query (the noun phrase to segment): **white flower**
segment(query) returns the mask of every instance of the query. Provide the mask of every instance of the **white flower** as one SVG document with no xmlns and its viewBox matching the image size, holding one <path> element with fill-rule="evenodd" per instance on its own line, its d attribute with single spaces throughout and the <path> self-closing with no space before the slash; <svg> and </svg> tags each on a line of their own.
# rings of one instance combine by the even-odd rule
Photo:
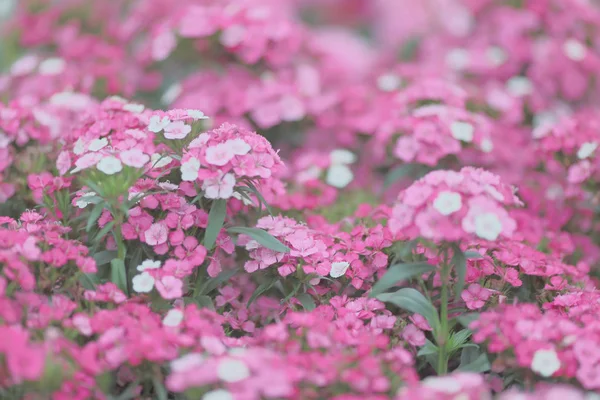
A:
<svg viewBox="0 0 600 400">
<path fill-rule="evenodd" d="M 73 153 L 76 155 L 80 155 L 84 153 L 85 149 L 85 145 L 82 139 L 80 137 L 75 143 L 73 149 Z"/>
<path fill-rule="evenodd" d="M 448 191 L 441 191 L 433 202 L 433 206 L 441 215 L 447 216 L 461 209 L 462 205 L 461 197 L 459 193 Z"/>
<path fill-rule="evenodd" d="M 200 161 L 196 158 L 192 157 L 182 164 L 180 170 L 181 168 L 182 180 L 185 181 L 194 181 L 198 178 L 198 174 L 200 167 Z"/>
<path fill-rule="evenodd" d="M 586 58 L 587 52 L 587 47 L 583 44 L 577 40 L 573 39 L 568 39 L 563 45 L 563 51 L 566 56 L 570 59 L 574 61 L 581 61 Z"/>
<path fill-rule="evenodd" d="M 183 320 L 184 315 L 182 311 L 178 309 L 170 309 L 166 315 L 163 320 L 163 325 L 173 327 L 179 326 Z"/>
<path fill-rule="evenodd" d="M 509 93 L 516 97 L 522 97 L 531 94 L 533 90 L 533 86 L 531 82 L 528 78 L 520 76 L 516 76 L 509 79 L 506 86 Z"/>
<path fill-rule="evenodd" d="M 167 105 L 171 104 L 181 93 L 182 91 L 182 87 L 180 84 L 176 83 L 176 84 L 171 85 L 165 92 L 161 98 L 161 103 Z"/>
<path fill-rule="evenodd" d="M 385 74 L 378 77 L 377 82 L 377 87 L 381 90 L 387 92 L 391 92 L 398 89 L 401 84 L 401 79 L 397 75 L 389 73 L 391 74 Z"/>
<path fill-rule="evenodd" d="M 144 261 L 138 267 L 137 265 L 137 270 L 141 272 L 145 271 L 147 269 L 157 269 L 161 267 L 161 263 L 160 261 L 156 261 L 149 259 L 148 259 Z"/>
<path fill-rule="evenodd" d="M 108 140 L 105 138 L 94 139 L 90 144 L 89 143 L 88 150 L 92 152 L 96 152 L 100 150 L 108 145 Z"/>
<path fill-rule="evenodd" d="M 147 271 L 137 275 L 132 278 L 133 290 L 139 293 L 147 293 L 151 291 L 154 287 L 155 280 Z"/>
<path fill-rule="evenodd" d="M 445 59 L 446 65 L 455 70 L 462 70 L 466 68 L 469 64 L 470 60 L 470 56 L 469 52 L 465 49 L 460 48 L 456 48 L 448 52 Z"/>
<path fill-rule="evenodd" d="M 507 57 L 506 53 L 502 48 L 495 46 L 491 47 L 486 50 L 486 56 L 493 66 L 499 66 L 503 64 L 504 64 L 507 59 Z"/>
<path fill-rule="evenodd" d="M 166 182 L 160 182 L 159 181 L 158 186 L 165 190 L 171 191 L 175 190 L 179 188 L 179 186 L 168 181 L 164 181 Z"/>
<path fill-rule="evenodd" d="M 250 152 L 251 148 L 251 146 L 241 138 L 239 138 L 235 139 L 227 140 L 224 144 L 231 150 L 234 155 L 245 155 Z"/>
<path fill-rule="evenodd" d="M 356 158 L 355 154 L 350 151 L 343 149 L 335 149 L 330 154 L 330 160 L 332 165 L 340 165 L 351 164 L 355 162 Z"/>
<path fill-rule="evenodd" d="M 429 377 L 423 380 L 422 385 L 426 387 L 445 394 L 453 394 L 461 391 L 462 387 L 461 383 L 455 379 L 450 377 L 440 376 L 442 377 Z"/>
<path fill-rule="evenodd" d="M 138 114 L 143 112 L 145 108 L 145 106 L 141 104 L 131 103 L 127 103 L 129 104 L 125 104 L 123 107 L 124 110 L 133 113 Z"/>
<path fill-rule="evenodd" d="M 151 132 L 157 133 L 161 131 L 167 126 L 171 123 L 171 122 L 169 118 L 165 116 L 161 118 L 161 117 L 157 115 L 153 115 L 150 119 L 149 123 L 148 128 Z"/>
<path fill-rule="evenodd" d="M 208 118 L 202 111 L 193 109 L 188 109 L 187 111 L 187 115 L 195 120 L 205 119 L 209 119 Z"/>
<path fill-rule="evenodd" d="M 337 278 L 345 275 L 346 272 L 349 267 L 349 263 L 345 261 L 341 261 L 339 262 L 333 262 L 331 266 L 330 275 L 333 278 Z"/>
<path fill-rule="evenodd" d="M 153 168 L 160 168 L 164 167 L 170 163 L 174 160 L 170 157 L 165 155 L 162 155 L 157 153 L 153 153 L 151 157 L 151 163 Z"/>
<path fill-rule="evenodd" d="M 196 368 L 204 363 L 204 359 L 202 355 L 197 353 L 189 353 L 175 360 L 170 363 L 171 370 L 174 372 L 182 372 L 190 370 Z"/>
<path fill-rule="evenodd" d="M 97 196 L 95 192 L 89 192 L 84 194 L 76 201 L 76 206 L 79 208 L 84 208 L 88 206 L 86 205 L 92 204 L 85 199 L 93 196 Z"/>
<path fill-rule="evenodd" d="M 474 220 L 475 232 L 477 236 L 483 239 L 492 241 L 497 239 L 497 238 L 502 231 L 502 224 L 499 218 L 496 214 L 492 213 L 483 213 L 476 216 Z"/>
<path fill-rule="evenodd" d="M 250 371 L 246 364 L 242 360 L 232 359 L 228 358 L 228 359 L 221 360 L 217 368 L 217 376 L 222 380 L 229 383 L 236 382 L 246 379 L 250 376 Z"/>
<path fill-rule="evenodd" d="M 222 389 L 217 389 L 206 393 L 202 398 L 202 400 L 234 400 L 234 398 L 232 394 L 226 390 Z"/>
<path fill-rule="evenodd" d="M 544 377 L 551 377 L 554 373 L 560 369 L 561 365 L 560 361 L 557 354 L 554 349 L 542 349 L 535 352 L 532 361 L 531 366 L 531 370 Z"/>
<path fill-rule="evenodd" d="M 598 143 L 594 142 L 585 142 L 579 149 L 577 153 L 577 157 L 580 159 L 584 159 L 589 157 L 597 149 L 598 145 Z"/>
<path fill-rule="evenodd" d="M 340 189 L 346 186 L 352 181 L 354 177 L 352 171 L 345 165 L 333 165 L 327 170 L 326 180 L 327 184 Z"/>
<path fill-rule="evenodd" d="M 59 74 L 65 70 L 66 63 L 63 59 L 59 58 L 50 58 L 40 63 L 38 67 L 39 71 L 41 75 L 55 75 Z"/>
<path fill-rule="evenodd" d="M 488 153 L 492 151 L 494 147 L 493 142 L 489 139 L 483 139 L 481 142 L 480 147 L 483 152 Z"/>
<path fill-rule="evenodd" d="M 108 156 L 101 159 L 96 166 L 98 170 L 108 175 L 112 175 L 121 171 L 123 167 L 121 161 L 117 158 L 113 156 Z"/>
<path fill-rule="evenodd" d="M 244 205 L 253 205 L 253 202 L 245 196 L 242 196 L 242 194 L 236 191 L 235 190 L 232 196 L 233 197 L 243 202 Z"/>
<path fill-rule="evenodd" d="M 454 121 L 450 127 L 451 133 L 454 138 L 466 142 L 471 142 L 473 139 L 474 127 L 470 123 L 462 121 Z"/>
</svg>

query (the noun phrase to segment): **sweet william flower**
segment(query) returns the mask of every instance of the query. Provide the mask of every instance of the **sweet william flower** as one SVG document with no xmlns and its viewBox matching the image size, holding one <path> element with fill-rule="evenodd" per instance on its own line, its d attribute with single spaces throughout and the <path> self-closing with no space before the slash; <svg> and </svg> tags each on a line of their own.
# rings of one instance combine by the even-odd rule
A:
<svg viewBox="0 0 600 400">
<path fill-rule="evenodd" d="M 531 364 L 531 370 L 544 377 L 550 377 L 561 368 L 561 363 L 555 350 L 553 349 L 540 349 L 535 352 Z"/>
<path fill-rule="evenodd" d="M 229 358 L 225 358 L 219 362 L 217 369 L 217 376 L 225 382 L 231 383 L 241 381 L 248 378 L 250 375 L 250 371 L 247 365 L 241 360 Z"/>
<path fill-rule="evenodd" d="M 234 400 L 232 393 L 226 390 L 222 389 L 218 389 L 206 393 L 202 398 L 202 400 Z"/>
<path fill-rule="evenodd" d="M 183 312 L 181 310 L 177 309 L 172 309 L 168 311 L 163 320 L 163 325 L 173 327 L 179 326 L 183 320 L 184 316 Z"/>
<path fill-rule="evenodd" d="M 206 148 L 206 162 L 212 165 L 223 166 L 227 164 L 235 155 L 233 149 L 233 147 L 226 142 L 222 143 Z"/>
<path fill-rule="evenodd" d="M 180 298 L 183 294 L 182 290 L 183 288 L 183 282 L 179 279 L 172 276 L 164 276 L 156 281 L 156 288 L 162 297 L 167 300 Z"/>
<path fill-rule="evenodd" d="M 145 166 L 150 160 L 149 156 L 138 149 L 130 149 L 120 153 L 119 156 L 123 164 L 136 168 L 141 168 Z"/>
<path fill-rule="evenodd" d="M 117 158 L 113 156 L 108 156 L 103 158 L 96 164 L 96 168 L 102 172 L 108 175 L 112 175 L 120 172 L 123 168 L 121 161 Z"/>
<path fill-rule="evenodd" d="M 333 262 L 331 265 L 330 276 L 333 278 L 338 278 L 345 275 L 346 272 L 349 267 L 349 263 L 345 261 L 341 261 L 339 262 Z"/>
<path fill-rule="evenodd" d="M 181 172 L 181 179 L 184 181 L 194 181 L 198 178 L 198 174 L 201 165 L 198 159 L 193 157 L 182 163 L 180 170 Z"/>
<path fill-rule="evenodd" d="M 161 263 L 160 261 L 156 261 L 149 259 L 148 259 L 144 261 L 138 267 L 137 265 L 137 270 L 141 272 L 148 269 L 157 269 L 161 267 Z"/>
<path fill-rule="evenodd" d="M 168 236 L 168 230 L 167 226 L 163 223 L 156 223 L 151 225 L 149 229 L 144 233 L 144 237 L 147 244 L 153 246 L 159 245 L 167 242 Z"/>
<path fill-rule="evenodd" d="M 161 132 L 164 128 L 168 126 L 171 122 L 169 118 L 165 116 L 161 117 L 157 115 L 153 115 L 150 119 L 149 123 L 148 128 L 151 132 L 157 133 Z"/>
<path fill-rule="evenodd" d="M 133 290 L 139 293 L 146 293 L 151 292 L 154 287 L 155 280 L 148 272 L 144 272 L 141 274 L 139 274 L 132 278 Z"/>
<path fill-rule="evenodd" d="M 192 128 L 188 125 L 181 121 L 175 121 L 170 123 L 164 127 L 164 135 L 166 139 L 184 139 L 190 133 Z"/>
<path fill-rule="evenodd" d="M 332 165 L 328 170 L 326 176 L 326 182 L 330 185 L 339 189 L 346 187 L 354 178 L 354 176 L 351 170 L 348 166 L 339 164 L 337 165 Z"/>
<path fill-rule="evenodd" d="M 205 193 L 204 196 L 210 199 L 227 199 L 233 196 L 234 188 L 236 182 L 234 175 L 230 173 L 227 173 L 220 177 L 210 178 L 205 180 L 202 187 Z"/>
</svg>

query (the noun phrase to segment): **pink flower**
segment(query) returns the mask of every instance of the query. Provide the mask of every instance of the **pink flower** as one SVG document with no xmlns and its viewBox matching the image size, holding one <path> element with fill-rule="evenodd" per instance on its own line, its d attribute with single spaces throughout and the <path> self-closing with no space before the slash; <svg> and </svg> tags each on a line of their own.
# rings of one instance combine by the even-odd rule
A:
<svg viewBox="0 0 600 400">
<path fill-rule="evenodd" d="M 493 293 L 491 290 L 482 287 L 478 284 L 472 284 L 461 294 L 461 298 L 465 301 L 468 309 L 473 310 L 482 308 Z"/>
<path fill-rule="evenodd" d="M 183 293 L 182 291 L 183 287 L 183 282 L 179 279 L 172 276 L 166 276 L 161 278 L 155 282 L 155 286 L 161 296 L 165 299 L 176 299 L 182 297 Z"/>
<path fill-rule="evenodd" d="M 141 168 L 145 166 L 150 160 L 149 156 L 138 149 L 130 149 L 120 153 L 119 156 L 123 164 L 136 168 Z"/>
<path fill-rule="evenodd" d="M 233 159 L 235 155 L 234 150 L 234 146 L 226 143 L 221 143 L 214 146 L 208 147 L 206 150 L 206 155 L 205 157 L 208 164 L 219 166 L 223 166 Z"/>
<path fill-rule="evenodd" d="M 233 194 L 233 190 L 236 182 L 234 175 L 230 173 L 229 173 L 213 178 L 206 179 L 203 183 L 202 189 L 205 191 L 205 197 L 211 199 L 226 199 L 230 198 Z"/>
<path fill-rule="evenodd" d="M 168 238 L 168 230 L 167 226 L 163 223 L 156 223 L 151 225 L 149 229 L 144 233 L 144 237 L 147 244 L 152 246 L 156 246 L 167 242 Z"/>
<path fill-rule="evenodd" d="M 190 133 L 192 128 L 188 125 L 181 121 L 175 121 L 168 124 L 164 129 L 164 135 L 166 139 L 183 139 Z"/>
<path fill-rule="evenodd" d="M 402 338 L 410 344 L 414 346 L 421 346 L 425 345 L 426 340 L 425 335 L 422 331 L 412 324 L 408 324 L 402 332 Z"/>
</svg>

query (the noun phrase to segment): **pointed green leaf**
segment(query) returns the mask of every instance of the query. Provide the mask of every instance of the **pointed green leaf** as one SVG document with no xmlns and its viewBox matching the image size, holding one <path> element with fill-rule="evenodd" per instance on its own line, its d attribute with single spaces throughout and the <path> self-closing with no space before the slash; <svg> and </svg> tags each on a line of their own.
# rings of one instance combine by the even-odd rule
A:
<svg viewBox="0 0 600 400">
<path fill-rule="evenodd" d="M 477 355 L 477 357 L 473 359 L 473 354 L 477 354 L 478 350 L 474 348 L 465 348 L 461 355 L 461 362 L 458 368 L 459 371 L 481 373 L 489 371 L 491 368 L 491 366 L 488 359 L 487 354 L 483 353 Z M 475 352 L 470 354 L 467 358 L 466 356 L 463 362 L 463 355 L 466 352 Z"/>
<path fill-rule="evenodd" d="M 469 314 L 464 314 L 458 317 L 457 318 L 458 321 L 463 327 L 468 328 L 471 323 L 479 318 L 480 314 L 478 313 L 467 313 Z"/>
<path fill-rule="evenodd" d="M 236 269 L 232 269 L 230 270 L 222 271 L 217 277 L 210 279 L 203 284 L 198 292 L 202 295 L 206 295 L 218 287 L 222 284 L 226 282 L 235 275 L 239 271 Z"/>
<path fill-rule="evenodd" d="M 257 288 L 251 296 L 247 304 L 247 308 L 248 307 L 261 295 L 267 291 L 277 282 L 278 278 L 279 277 L 275 277 L 270 280 L 265 282 L 264 282 L 260 285 Z"/>
<path fill-rule="evenodd" d="M 84 288 L 88 290 L 95 290 L 97 284 L 101 283 L 100 282 L 98 278 L 95 274 L 91 274 L 81 273 L 79 277 L 79 281 Z"/>
<path fill-rule="evenodd" d="M 416 276 L 420 276 L 424 273 L 434 270 L 436 267 L 426 262 L 418 262 L 416 263 L 405 263 L 393 265 L 389 268 L 382 278 L 373 286 L 370 296 L 375 297 L 384 292 L 395 285 L 400 281 L 412 278 Z"/>
<path fill-rule="evenodd" d="M 435 344 L 428 340 L 426 340 L 426 344 L 418 350 L 417 356 L 423 356 L 437 354 L 439 350 L 439 349 Z"/>
<path fill-rule="evenodd" d="M 109 250 L 104 250 L 106 251 L 101 251 L 94 254 L 93 257 L 96 262 L 96 266 L 101 266 L 110 263 L 113 259 L 117 257 L 117 251 Z"/>
<path fill-rule="evenodd" d="M 207 250 L 212 250 L 214 246 L 219 233 L 224 223 L 226 215 L 226 207 L 227 203 L 225 199 L 217 199 L 212 203 L 209 215 L 208 225 L 206 230 L 203 243 Z"/>
<path fill-rule="evenodd" d="M 111 262 L 111 281 L 114 283 L 126 294 L 128 293 L 127 284 L 127 277 L 123 260 L 119 259 L 113 259 Z"/>
<path fill-rule="evenodd" d="M 86 232 L 89 232 L 96 223 L 101 215 L 103 210 L 104 210 L 104 203 L 100 203 L 95 205 L 91 212 L 88 218 L 86 226 Z"/>
<path fill-rule="evenodd" d="M 453 246 L 454 254 L 452 259 L 452 263 L 455 269 L 457 277 L 455 285 L 455 296 L 457 300 L 460 296 L 464 288 L 466 275 L 466 257 L 464 253 L 458 246 Z"/>
<path fill-rule="evenodd" d="M 384 302 L 389 302 L 408 311 L 419 314 L 426 318 L 432 328 L 436 331 L 440 325 L 438 313 L 434 306 L 418 291 L 412 288 L 404 288 L 392 293 L 384 293 L 377 296 L 376 298 Z"/>
<path fill-rule="evenodd" d="M 168 393 L 162 381 L 155 376 L 152 379 L 154 390 L 155 393 L 158 400 L 168 400 Z"/>
<path fill-rule="evenodd" d="M 97 243 L 98 242 L 100 241 L 110 232 L 114 225 L 114 221 L 110 221 L 110 222 L 106 224 L 94 238 L 93 241 Z"/>
<path fill-rule="evenodd" d="M 482 259 L 484 258 L 479 252 L 475 251 L 468 251 L 464 252 L 464 254 L 467 259 Z"/>
<path fill-rule="evenodd" d="M 280 241 L 264 230 L 258 228 L 238 227 L 232 227 L 228 229 L 228 232 L 233 233 L 243 234 L 249 236 L 263 246 L 274 251 L 285 253 L 291 252 L 287 246 L 283 245 Z"/>
<path fill-rule="evenodd" d="M 314 299 L 307 293 L 302 293 L 296 296 L 296 297 L 300 302 L 306 311 L 311 311 L 315 309 L 316 305 Z"/>
<path fill-rule="evenodd" d="M 405 164 L 395 168 L 388 172 L 384 179 L 384 188 L 387 188 L 399 180 L 403 178 L 408 177 L 414 172 L 417 166 L 414 164 Z"/>
</svg>

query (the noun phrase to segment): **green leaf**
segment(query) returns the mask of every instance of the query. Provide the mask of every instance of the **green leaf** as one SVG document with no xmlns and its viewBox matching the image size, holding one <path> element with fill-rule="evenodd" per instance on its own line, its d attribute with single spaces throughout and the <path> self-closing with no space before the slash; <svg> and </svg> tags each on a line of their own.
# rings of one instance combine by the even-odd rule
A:
<svg viewBox="0 0 600 400">
<path fill-rule="evenodd" d="M 211 208 L 209 214 L 208 226 L 207 226 L 203 242 L 204 245 L 209 251 L 213 249 L 218 235 L 224 223 L 226 215 L 226 207 L 227 203 L 225 199 L 217 199 L 212 203 Z"/>
<path fill-rule="evenodd" d="M 95 205 L 91 212 L 88 218 L 86 226 L 86 232 L 89 232 L 96 223 L 101 215 L 103 210 L 104 210 L 104 203 L 100 203 Z"/>
<path fill-rule="evenodd" d="M 412 288 L 404 288 L 392 293 L 384 293 L 377 296 L 376 298 L 384 302 L 389 302 L 408 311 L 419 314 L 426 318 L 433 329 L 437 331 L 440 324 L 438 313 L 434 306 L 418 291 Z"/>
<path fill-rule="evenodd" d="M 437 354 L 439 350 L 439 349 L 435 344 L 428 340 L 426 340 L 426 344 L 418 350 L 417 356 L 423 356 Z"/>
<path fill-rule="evenodd" d="M 468 251 L 464 252 L 464 254 L 467 259 L 482 259 L 484 258 L 479 252 L 475 251 Z"/>
<path fill-rule="evenodd" d="M 279 277 L 274 277 L 274 278 L 259 285 L 252 295 L 248 301 L 247 306 L 248 307 L 261 295 L 267 291 L 277 282 L 278 278 Z"/>
<path fill-rule="evenodd" d="M 81 273 L 79 277 L 79 281 L 85 289 L 90 290 L 95 290 L 97 284 L 101 283 L 100 282 L 98 278 L 95 274 L 91 274 Z"/>
<path fill-rule="evenodd" d="M 126 294 L 128 293 L 127 284 L 127 279 L 124 262 L 120 259 L 113 259 L 111 262 L 111 281 L 114 283 Z"/>
<path fill-rule="evenodd" d="M 93 241 L 97 243 L 98 242 L 100 241 L 110 232 L 114 225 L 114 221 L 110 221 L 110 222 L 106 224 L 94 238 Z"/>
<path fill-rule="evenodd" d="M 403 178 L 408 177 L 416 170 L 417 166 L 416 164 L 405 164 L 395 168 L 388 172 L 384 179 L 384 188 L 386 189 L 393 184 L 399 180 Z"/>
<path fill-rule="evenodd" d="M 454 266 L 456 272 L 457 278 L 455 285 L 455 296 L 458 300 L 463 290 L 465 285 L 466 271 L 466 256 L 458 246 L 453 246 L 454 254 L 452 258 L 452 263 Z"/>
<path fill-rule="evenodd" d="M 110 263 L 113 259 L 117 257 L 117 251 L 109 250 L 105 250 L 95 253 L 93 256 L 97 266 L 101 266 Z"/>
<path fill-rule="evenodd" d="M 469 314 L 464 314 L 458 317 L 457 318 L 458 322 L 467 329 L 471 323 L 479 318 L 480 314 L 478 313 L 467 313 Z"/>
<path fill-rule="evenodd" d="M 462 331 L 456 332 L 452 334 L 449 340 L 448 347 L 450 352 L 456 351 L 462 347 L 470 337 L 472 333 L 469 329 L 463 329 Z"/>
<path fill-rule="evenodd" d="M 228 229 L 228 232 L 233 233 L 243 234 L 249 236 L 263 246 L 276 252 L 287 253 L 291 251 L 287 246 L 283 245 L 280 241 L 264 230 L 258 228 L 238 227 L 232 227 Z"/>
<path fill-rule="evenodd" d="M 409 279 L 427 272 L 434 270 L 436 267 L 426 262 L 418 262 L 416 263 L 405 263 L 392 265 L 384 275 L 373 287 L 371 291 L 370 297 L 375 297 L 398 283 L 399 281 Z"/>
<path fill-rule="evenodd" d="M 480 373 L 489 371 L 491 368 L 491 366 L 488 359 L 487 354 L 483 353 L 479 354 L 479 349 L 470 347 L 462 350 L 461 356 L 461 362 L 457 370 L 465 372 L 471 372 Z"/>
<path fill-rule="evenodd" d="M 211 297 L 206 295 L 200 295 L 193 298 L 192 301 L 196 304 L 201 308 L 208 308 L 214 310 L 215 310 L 215 307 L 213 301 Z"/>
<path fill-rule="evenodd" d="M 168 400 L 168 393 L 164 385 L 157 377 L 153 377 L 152 379 L 154 390 L 155 393 L 158 400 Z"/>
<path fill-rule="evenodd" d="M 316 307 L 314 299 L 307 293 L 302 293 L 298 295 L 295 297 L 299 300 L 306 311 L 311 311 L 315 309 Z"/>
<path fill-rule="evenodd" d="M 203 295 L 210 293 L 211 291 L 215 289 L 223 283 L 227 281 L 239 271 L 236 269 L 222 271 L 217 277 L 210 279 L 202 285 L 199 291 L 200 294 Z"/>
<path fill-rule="evenodd" d="M 269 205 L 264 198 L 260 192 L 256 187 L 250 180 L 246 180 L 245 182 L 248 186 L 248 190 L 257 197 L 260 203 L 266 208 L 268 213 L 271 215 L 273 215 L 272 211 Z M 239 187 L 242 188 L 244 187 Z"/>
</svg>

